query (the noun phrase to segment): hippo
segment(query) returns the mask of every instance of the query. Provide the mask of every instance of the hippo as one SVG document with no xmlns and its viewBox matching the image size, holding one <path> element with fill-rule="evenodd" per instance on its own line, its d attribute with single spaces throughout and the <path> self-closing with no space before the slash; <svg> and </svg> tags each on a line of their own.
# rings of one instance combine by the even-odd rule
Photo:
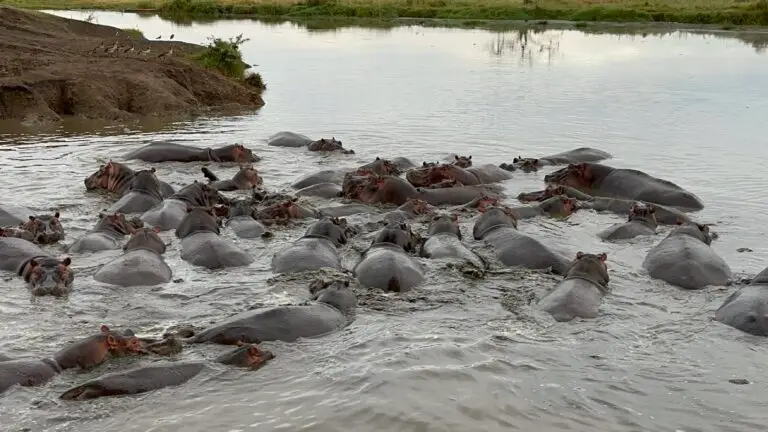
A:
<svg viewBox="0 0 768 432">
<path fill-rule="evenodd" d="M 309 226 L 303 236 L 281 250 L 274 254 L 271 265 L 272 271 L 276 273 L 293 273 L 324 268 L 342 269 L 338 248 L 347 243 L 347 223 L 345 219 L 323 217 L 323 218 Z"/>
<path fill-rule="evenodd" d="M 410 226 L 405 223 L 386 225 L 376 234 L 369 247 L 362 255 L 361 260 L 355 267 L 353 271 L 359 282 L 365 287 L 381 289 L 387 291 L 402 292 L 409 291 L 424 281 L 424 270 L 422 265 L 407 254 L 417 252 L 421 240 L 411 230 Z"/>
<path fill-rule="evenodd" d="M 563 195 L 557 195 L 540 202 L 537 205 L 531 206 L 516 207 L 509 209 L 513 214 L 516 220 L 528 219 L 540 216 L 547 216 L 555 218 L 563 218 L 571 215 L 575 210 L 579 208 L 577 202 Z"/>
<path fill-rule="evenodd" d="M 345 176 L 349 174 L 357 176 L 382 175 L 392 175 L 396 176 L 401 173 L 401 169 L 392 161 L 378 157 L 374 161 L 360 166 L 353 170 L 324 170 L 319 172 L 303 175 L 290 186 L 295 189 L 304 189 L 310 186 L 322 183 L 331 183 L 340 185 L 343 183 Z"/>
<path fill-rule="evenodd" d="M 219 225 L 213 209 L 204 207 L 190 207 L 186 215 L 177 228 L 175 234 L 181 241 L 181 258 L 194 265 L 201 266 L 211 269 L 230 267 L 245 266 L 250 264 L 255 260 L 252 256 L 235 244 L 220 237 Z"/>
<path fill-rule="evenodd" d="M 247 238 L 268 237 L 272 235 L 263 224 L 254 218 L 255 213 L 249 201 L 239 200 L 228 207 L 228 213 L 225 225 L 229 227 L 239 238 Z"/>
<path fill-rule="evenodd" d="M 330 199 L 338 197 L 342 195 L 342 190 L 339 184 L 328 182 L 322 182 L 302 188 L 295 192 L 295 196 L 299 197 L 306 196 L 316 196 L 321 198 Z"/>
<path fill-rule="evenodd" d="M 392 223 L 396 224 L 408 221 L 422 215 L 430 215 L 435 214 L 436 208 L 432 206 L 425 201 L 413 198 L 409 198 L 401 205 L 396 209 L 385 214 L 382 219 L 383 224 Z"/>
<path fill-rule="evenodd" d="M 545 176 L 545 182 L 569 186 L 594 196 L 644 201 L 651 203 L 676 207 L 688 211 L 695 211 L 703 209 L 704 205 L 698 197 L 692 193 L 671 182 L 651 176 L 639 170 L 612 167 L 595 163 L 581 163 L 570 165 Z"/>
<path fill-rule="evenodd" d="M 631 206 L 627 222 L 612 226 L 598 233 L 598 237 L 605 241 L 610 241 L 628 239 L 643 235 L 653 235 L 656 233 L 657 223 L 655 216 L 655 206 L 645 204 L 640 202 L 636 202 Z"/>
<path fill-rule="evenodd" d="M 325 281 L 318 278 L 309 284 L 312 303 L 305 305 L 280 306 L 266 309 L 247 311 L 233 316 L 220 323 L 206 329 L 188 339 L 190 343 L 213 343 L 227 345 L 273 341 L 293 342 L 301 338 L 311 338 L 323 336 L 344 329 L 351 321 L 351 313 L 357 305 L 357 298 L 346 280 Z"/>
<path fill-rule="evenodd" d="M 205 177 L 211 182 L 210 185 L 217 190 L 222 191 L 250 190 L 259 186 L 264 182 L 252 165 L 241 165 L 239 170 L 230 180 L 221 180 L 207 167 L 202 167 L 201 170 Z"/>
<path fill-rule="evenodd" d="M 258 162 L 262 159 L 256 155 L 249 149 L 240 144 L 234 144 L 228 145 L 218 148 L 204 148 L 168 142 L 154 142 L 130 152 L 124 156 L 126 160 L 131 160 L 136 159 L 154 163 L 175 161 L 178 162 L 225 162 L 248 163 Z"/>
<path fill-rule="evenodd" d="M 462 168 L 468 168 L 472 166 L 472 156 L 470 155 L 466 156 L 462 156 L 454 154 L 453 158 L 449 158 L 452 164 Z"/>
<path fill-rule="evenodd" d="M 42 385 L 66 369 L 80 368 L 86 370 L 103 363 L 111 356 L 118 356 L 145 353 L 138 340 L 130 329 L 122 332 L 115 332 L 103 325 L 99 334 L 93 335 L 80 340 L 60 350 L 50 358 L 36 359 L 13 359 L 0 362 L 0 393 L 4 392 L 16 384 L 27 387 Z"/>
<path fill-rule="evenodd" d="M 5 227 L 20 224 L 27 220 L 28 216 L 33 214 L 33 211 L 27 208 L 10 204 L 0 205 L 0 227 Z"/>
<path fill-rule="evenodd" d="M 700 289 L 708 285 L 721 286 L 727 285 L 732 280 L 732 273 L 728 265 L 711 247 L 712 237 L 708 226 L 695 223 L 682 223 L 649 251 L 642 265 L 647 270 L 652 278 L 663 280 L 672 285 L 691 290 Z"/>
<path fill-rule="evenodd" d="M 109 373 L 70 389 L 59 396 L 60 400 L 87 400 L 111 396 L 140 394 L 164 388 L 183 384 L 199 374 L 205 367 L 205 363 L 198 361 L 185 361 L 166 364 L 156 364 L 134 368 L 129 370 Z M 260 350 L 256 344 L 251 344 L 238 347 L 216 358 L 216 362 L 223 364 L 249 368 L 253 370 L 259 369 L 275 356 L 267 350 Z"/>
<path fill-rule="evenodd" d="M 158 235 L 160 229 L 141 228 L 133 231 L 130 239 L 123 248 L 126 253 L 103 265 L 93 276 L 95 280 L 104 283 L 123 287 L 140 286 L 152 286 L 169 282 L 172 277 L 172 271 L 161 256 L 166 250 L 166 245 Z"/>
<path fill-rule="evenodd" d="M 298 219 L 315 218 L 319 216 L 317 210 L 302 206 L 297 203 L 298 198 L 292 198 L 277 202 L 269 206 L 254 213 L 253 217 L 261 221 L 268 221 L 271 223 L 278 223 L 285 222 L 292 219 Z"/>
<path fill-rule="evenodd" d="M 497 206 L 493 206 L 486 209 L 476 221 L 473 227 L 473 236 L 475 240 L 482 240 L 487 244 L 491 245 L 501 263 L 509 267 L 521 267 L 536 270 L 550 269 L 555 274 L 564 275 L 568 266 L 567 259 L 552 251 L 536 239 L 521 233 L 517 230 L 517 221 L 509 210 Z"/>
<path fill-rule="evenodd" d="M 11 237 L 22 238 L 37 244 L 46 245 L 55 243 L 65 238 L 65 234 L 64 229 L 60 222 L 60 213 L 56 212 L 51 215 L 30 215 L 26 221 L 20 223 L 18 227 L 12 227 L 0 228 L 0 237 Z"/>
<path fill-rule="evenodd" d="M 428 229 L 428 237 L 421 247 L 419 255 L 425 258 L 439 259 L 442 258 L 452 258 L 467 262 L 479 269 L 487 269 L 487 264 L 478 255 L 471 251 L 462 243 L 462 237 L 457 215 L 441 214 L 433 217 Z"/>
<path fill-rule="evenodd" d="M 454 164 L 441 164 L 441 165 L 410 170 L 406 172 L 406 178 L 408 182 L 417 187 L 426 187 L 446 181 L 451 181 L 460 186 L 465 186 L 495 183 L 510 179 L 512 176 L 506 171 L 496 166 L 488 164 L 477 167 L 462 168 Z"/>
<path fill-rule="evenodd" d="M 759 336 L 768 336 L 768 267 L 754 277 L 750 283 L 731 294 L 715 312 L 715 320 L 752 335 Z"/>
<path fill-rule="evenodd" d="M 151 209 L 161 203 L 164 199 L 160 183 L 155 174 L 155 168 L 150 168 L 152 169 L 135 171 L 131 181 L 121 198 L 106 210 L 110 213 L 142 213 Z"/>
<path fill-rule="evenodd" d="M 18 238 L 26 240 L 38 244 L 34 235 L 29 231 L 20 227 L 12 227 L 8 228 L 0 228 L 0 237 L 5 237 Z"/>
<path fill-rule="evenodd" d="M 519 169 L 525 172 L 534 172 L 545 166 L 573 164 L 588 162 L 597 162 L 612 158 L 609 153 L 593 148 L 583 147 L 553 155 L 538 158 L 523 158 L 520 156 L 513 158 L 512 164 L 502 164 L 504 169 L 512 171 Z"/>
<path fill-rule="evenodd" d="M 107 164 L 100 166 L 99 170 L 84 180 L 85 186 L 87 191 L 100 190 L 105 190 L 121 196 L 129 191 L 135 172 L 125 164 L 118 163 L 110 160 Z M 163 199 L 169 197 L 175 193 L 174 187 L 160 180 L 160 188 Z"/>
<path fill-rule="evenodd" d="M 61 296 L 68 294 L 72 289 L 75 273 L 70 267 L 72 261 L 70 257 L 58 259 L 44 251 L 38 246 L 26 240 L 19 238 L 0 238 L 0 269 L 15 272 L 22 277 L 30 291 L 33 295 L 40 296 L 46 295 Z"/>
<path fill-rule="evenodd" d="M 95 252 L 97 251 L 116 249 L 120 247 L 120 243 L 124 236 L 130 234 L 134 229 L 122 213 L 107 214 L 99 213 L 99 221 L 94 228 L 67 248 L 67 252 L 72 253 Z"/>
<path fill-rule="evenodd" d="M 330 139 L 322 138 L 318 140 L 314 140 L 304 135 L 287 131 L 282 131 L 270 136 L 267 140 L 267 145 L 270 146 L 294 148 L 304 147 L 311 151 L 339 151 L 345 154 L 354 154 L 354 150 L 349 150 L 344 148 L 341 141 L 337 140 L 333 137 Z"/>
<path fill-rule="evenodd" d="M 141 220 L 150 225 L 156 227 L 160 227 L 163 231 L 176 229 L 186 215 L 186 210 L 188 206 L 212 207 L 220 203 L 227 203 L 228 201 L 213 187 L 195 181 L 194 183 L 184 187 L 175 194 L 165 200 L 157 206 L 149 210 L 142 214 Z"/>
<path fill-rule="evenodd" d="M 463 186 L 441 189 L 435 189 L 417 188 L 401 178 L 392 176 L 380 176 L 362 177 L 348 176 L 342 186 L 345 198 L 353 199 L 372 204 L 376 203 L 402 205 L 410 198 L 416 198 L 436 206 L 450 204 L 456 205 L 464 204 L 484 195 L 489 196 L 503 196 L 499 188 L 492 185 L 470 186 Z"/>
<path fill-rule="evenodd" d="M 578 318 L 597 318 L 602 299 L 608 292 L 609 275 L 606 264 L 607 254 L 589 254 L 579 251 L 569 266 L 562 281 L 537 302 L 537 308 L 545 311 L 552 315 L 557 322 L 566 322 Z"/>
</svg>

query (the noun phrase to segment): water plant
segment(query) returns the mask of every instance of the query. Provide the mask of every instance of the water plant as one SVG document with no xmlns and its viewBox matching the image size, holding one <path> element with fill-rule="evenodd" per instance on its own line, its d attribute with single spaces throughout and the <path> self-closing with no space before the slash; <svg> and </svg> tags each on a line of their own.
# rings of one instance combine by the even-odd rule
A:
<svg viewBox="0 0 768 432">
<path fill-rule="evenodd" d="M 248 85 L 264 90 L 266 87 L 260 74 L 255 72 L 245 73 L 250 66 L 243 61 L 240 46 L 250 40 L 241 34 L 237 36 L 226 40 L 212 36 L 208 38 L 209 42 L 202 51 L 194 55 L 193 59 L 199 63 L 204 67 L 217 70 L 224 75 L 232 78 L 244 81 Z"/>
</svg>

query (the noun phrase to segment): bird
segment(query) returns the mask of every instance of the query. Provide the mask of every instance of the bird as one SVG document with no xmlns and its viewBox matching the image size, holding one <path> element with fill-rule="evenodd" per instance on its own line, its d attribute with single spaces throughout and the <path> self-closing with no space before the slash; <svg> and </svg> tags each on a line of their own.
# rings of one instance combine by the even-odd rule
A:
<svg viewBox="0 0 768 432">
<path fill-rule="evenodd" d="M 159 58 L 158 59 L 167 57 L 172 56 L 173 52 L 173 48 L 170 48 L 168 52 L 160 54 L 157 58 Z"/>
<path fill-rule="evenodd" d="M 142 55 L 146 55 L 150 53 L 151 49 L 152 48 L 147 48 L 147 49 L 142 51 L 141 53 Z"/>
<path fill-rule="evenodd" d="M 175 39 L 174 38 L 174 34 L 171 34 L 169 38 L 171 40 Z"/>
<path fill-rule="evenodd" d="M 161 39 L 162 36 L 161 35 L 155 38 L 157 40 Z"/>
<path fill-rule="evenodd" d="M 123 52 L 124 53 L 129 53 L 134 51 L 135 49 L 132 45 L 130 48 L 126 48 Z"/>
<path fill-rule="evenodd" d="M 106 50 L 107 53 L 111 53 L 115 52 L 118 48 L 118 43 L 119 42 L 115 41 L 114 45 L 110 48 Z"/>
</svg>

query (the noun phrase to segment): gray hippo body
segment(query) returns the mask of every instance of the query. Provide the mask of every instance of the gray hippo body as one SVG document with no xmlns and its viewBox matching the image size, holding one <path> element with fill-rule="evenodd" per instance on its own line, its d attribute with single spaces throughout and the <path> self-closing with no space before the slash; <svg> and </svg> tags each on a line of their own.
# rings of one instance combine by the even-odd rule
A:
<svg viewBox="0 0 768 432">
<path fill-rule="evenodd" d="M 710 246 L 712 240 L 707 226 L 690 223 L 681 225 L 668 234 L 663 240 L 649 251 L 643 263 L 643 267 L 648 271 L 651 277 L 685 289 L 701 289 L 708 285 L 721 286 L 728 284 L 732 278 L 731 270 L 728 265 Z"/>
<path fill-rule="evenodd" d="M 326 217 L 309 226 L 303 236 L 273 255 L 271 266 L 274 273 L 293 273 L 324 268 L 341 269 L 341 260 L 339 255 L 338 248 L 347 243 L 347 237 L 345 231 L 346 221 L 333 218 Z"/>
<path fill-rule="evenodd" d="M 314 140 L 302 134 L 286 131 L 282 131 L 270 136 L 267 140 L 267 146 L 295 148 L 305 148 L 311 151 L 334 151 L 338 150 L 344 153 L 354 154 L 355 151 L 344 149 L 341 142 L 334 137 L 330 139 L 322 138 L 318 140 Z"/>
<path fill-rule="evenodd" d="M 372 175 L 400 175 L 401 169 L 392 161 L 377 157 L 374 161 L 360 166 L 353 170 L 345 170 L 341 169 L 331 170 L 325 170 L 308 174 L 302 176 L 290 186 L 295 189 L 307 189 L 305 193 L 311 190 L 306 188 L 311 186 L 326 183 L 341 185 L 347 175 L 363 176 Z M 330 186 L 324 186 L 326 192 L 330 191 Z"/>
<path fill-rule="evenodd" d="M 496 185 L 461 186 L 439 189 L 417 188 L 401 178 L 392 176 L 382 176 L 378 178 L 357 178 L 352 176 L 345 178 L 345 183 L 342 187 L 347 198 L 359 200 L 365 203 L 376 204 L 386 204 L 403 205 L 410 199 L 418 199 L 435 206 L 446 205 L 457 205 L 464 204 L 483 196 L 504 197 L 500 187 Z"/>
<path fill-rule="evenodd" d="M 124 215 L 116 212 L 115 214 L 99 215 L 100 220 L 92 230 L 74 242 L 67 250 L 70 253 L 79 253 L 118 249 L 124 236 L 130 233 L 132 229 Z"/>
<path fill-rule="evenodd" d="M 573 187 L 590 195 L 640 201 L 675 207 L 688 211 L 695 211 L 703 209 L 704 205 L 698 197 L 692 193 L 669 181 L 654 177 L 638 170 L 612 167 L 595 163 L 581 163 L 566 167 L 545 176 L 545 182 L 558 184 Z"/>
<path fill-rule="evenodd" d="M 469 263 L 480 269 L 486 269 L 487 265 L 480 257 L 469 249 L 462 241 L 462 237 L 457 217 L 449 215 L 436 215 L 430 223 L 428 230 L 428 237 L 422 245 L 419 255 L 425 258 L 438 259 L 454 259 Z"/>
<path fill-rule="evenodd" d="M 129 192 L 135 176 L 137 172 L 124 164 L 114 162 L 110 160 L 107 164 L 100 166 L 99 170 L 84 180 L 86 190 L 105 190 L 121 196 Z M 172 186 L 165 182 L 158 180 L 160 185 L 160 190 L 162 198 L 168 197 L 174 194 L 175 190 Z"/>
<path fill-rule="evenodd" d="M 655 217 L 655 206 L 636 203 L 631 206 L 627 222 L 617 224 L 598 233 L 598 237 L 605 241 L 611 241 L 629 239 L 643 235 L 653 235 L 656 233 L 657 223 Z"/>
<path fill-rule="evenodd" d="M 58 296 L 66 295 L 71 291 L 75 275 L 74 271 L 70 268 L 71 258 L 65 258 L 60 260 L 52 256 L 29 241 L 19 238 L 0 238 L 0 269 L 13 272 L 22 277 L 31 293 L 37 296 L 49 295 Z"/>
<path fill-rule="evenodd" d="M 428 187 L 445 182 L 452 182 L 460 186 L 482 185 L 500 182 L 512 178 L 512 175 L 507 171 L 496 166 L 489 164 L 464 168 L 454 164 L 443 164 L 435 166 L 428 166 L 410 170 L 406 172 L 406 178 L 408 182 L 417 187 Z"/>
<path fill-rule="evenodd" d="M 181 258 L 191 264 L 212 269 L 228 267 L 246 266 L 253 262 L 254 258 L 244 250 L 231 242 L 221 237 L 216 217 L 211 209 L 202 207 L 191 208 L 176 230 L 175 234 L 181 241 Z"/>
<path fill-rule="evenodd" d="M 254 211 L 249 201 L 238 201 L 229 207 L 228 212 L 228 218 L 225 224 L 240 238 L 255 238 L 269 235 L 269 232 L 263 224 L 254 218 Z"/>
<path fill-rule="evenodd" d="M 327 199 L 338 198 L 341 194 L 341 188 L 340 183 L 322 182 L 302 188 L 295 192 L 295 196 L 301 197 L 304 196 L 315 196 Z"/>
<path fill-rule="evenodd" d="M 715 320 L 755 336 L 768 336 L 768 267 L 755 277 L 750 283 L 731 294 L 717 310 L 715 314 Z"/>
<path fill-rule="evenodd" d="M 397 224 L 409 221 L 421 215 L 431 215 L 435 213 L 436 209 L 425 201 L 413 198 L 410 198 L 396 209 L 386 213 L 380 221 L 385 224 Z"/>
<path fill-rule="evenodd" d="M 538 158 L 524 158 L 520 156 L 514 158 L 512 164 L 503 163 L 500 167 L 509 171 L 520 170 L 526 172 L 534 172 L 545 166 L 550 166 L 572 164 L 587 162 L 598 162 L 613 157 L 609 153 L 593 148 L 582 147 L 576 149 Z"/>
<path fill-rule="evenodd" d="M 552 272 L 563 275 L 568 268 L 568 261 L 560 255 L 552 251 L 536 239 L 521 233 L 517 230 L 517 223 L 515 219 L 499 207 L 489 207 L 475 223 L 473 229 L 473 235 L 476 240 L 482 240 L 492 246 L 499 260 L 505 265 L 511 267 L 521 267 L 536 270 L 541 270 L 551 268 Z"/>
<path fill-rule="evenodd" d="M 570 216 L 576 208 L 576 203 L 571 199 L 563 195 L 557 195 L 540 202 L 536 205 L 530 206 L 515 207 L 510 209 L 516 220 L 528 219 L 540 216 L 561 217 L 559 218 Z"/>
<path fill-rule="evenodd" d="M 143 161 L 156 163 L 173 161 L 180 162 L 205 162 L 209 161 L 218 162 L 237 162 L 242 163 L 257 162 L 261 159 L 251 151 L 240 144 L 234 144 L 225 146 L 218 148 L 204 148 L 169 142 L 155 142 L 130 152 L 124 156 L 126 160 L 138 159 Z"/>
<path fill-rule="evenodd" d="M 361 285 L 371 288 L 376 288 L 387 291 L 404 292 L 412 289 L 424 281 L 424 270 L 421 264 L 405 252 L 415 252 L 418 241 L 406 223 L 398 226 L 387 226 L 381 229 L 373 240 L 370 247 L 363 254 L 361 260 L 354 268 L 354 273 Z"/>
<path fill-rule="evenodd" d="M 51 359 L 17 359 L 0 362 L 0 393 L 4 392 L 14 385 L 19 385 L 27 387 L 42 385 L 60 373 L 61 369 L 57 363 Z"/>
<path fill-rule="evenodd" d="M 27 220 L 29 216 L 33 214 L 31 210 L 24 207 L 9 204 L 0 205 L 0 227 L 3 227 L 21 224 Z"/>
<path fill-rule="evenodd" d="M 153 227 L 160 227 L 163 231 L 176 229 L 186 215 L 188 207 L 192 206 L 211 207 L 221 202 L 221 197 L 216 189 L 201 183 L 196 182 L 183 188 L 177 193 L 166 199 L 158 205 L 142 214 L 141 220 Z"/>
<path fill-rule="evenodd" d="M 603 297 L 608 291 L 607 285 L 609 281 L 609 277 L 605 263 L 607 257 L 605 253 L 597 255 L 578 252 L 574 261 L 569 265 L 564 278 L 558 285 L 544 296 L 537 304 L 538 308 L 551 314 L 556 321 L 563 322 L 571 321 L 576 318 L 596 318 L 599 312 L 599 308 Z"/>
<path fill-rule="evenodd" d="M 346 172 L 339 170 L 324 170 L 317 172 L 304 175 L 298 179 L 291 185 L 294 189 L 305 190 L 305 194 L 307 188 L 318 185 L 327 183 L 339 185 L 342 183 Z"/>
<path fill-rule="evenodd" d="M 94 275 L 94 279 L 100 282 L 124 287 L 139 286 L 152 286 L 169 282 L 172 278 L 172 272 L 162 256 L 166 249 L 165 243 L 157 236 L 159 229 L 154 230 L 143 228 L 135 231 L 130 239 L 124 247 L 124 254 L 105 264 Z"/>
<path fill-rule="evenodd" d="M 164 198 L 160 182 L 155 175 L 155 168 L 148 170 L 144 170 L 136 171 L 126 192 L 121 198 L 107 209 L 107 213 L 142 213 L 156 206 L 162 202 Z"/>
<path fill-rule="evenodd" d="M 295 306 L 282 306 L 260 310 L 249 311 L 238 314 L 197 334 L 190 339 L 190 343 L 213 343 L 229 345 L 240 343 L 259 343 L 263 341 L 276 341 L 293 342 L 300 338 L 311 338 L 326 335 L 346 327 L 350 321 L 350 313 L 357 304 L 356 296 L 345 281 L 324 282 L 319 280 L 309 284 L 313 302 L 307 305 Z"/>
</svg>

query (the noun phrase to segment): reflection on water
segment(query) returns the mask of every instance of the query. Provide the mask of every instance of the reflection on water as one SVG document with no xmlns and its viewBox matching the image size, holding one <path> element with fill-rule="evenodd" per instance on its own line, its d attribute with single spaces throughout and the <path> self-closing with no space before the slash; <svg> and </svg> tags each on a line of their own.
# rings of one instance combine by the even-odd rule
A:
<svg viewBox="0 0 768 432">
<path fill-rule="evenodd" d="M 141 30 L 149 38 L 175 33 L 175 40 L 204 44 L 210 35 L 227 38 L 242 34 L 251 40 L 242 47 L 246 63 L 256 64 L 269 85 L 262 110 L 246 115 L 113 125 L 90 132 L 82 122 L 66 122 L 49 130 L 2 130 L 0 197 L 38 210 L 61 209 L 69 243 L 94 225 L 97 213 L 111 202 L 104 197 L 84 193 L 82 179 L 108 158 L 122 161 L 123 154 L 152 140 L 166 140 L 208 147 L 243 142 L 264 158 L 257 166 L 268 188 L 287 191 L 293 179 L 309 171 L 357 166 L 379 156 L 434 160 L 452 153 L 472 154 L 474 164 L 509 162 L 513 156 L 540 156 L 583 146 L 602 148 L 615 156 L 610 166 L 638 168 L 695 191 L 707 206 L 696 218 L 713 224 L 720 237 L 713 246 L 739 274 L 754 274 L 768 263 L 764 166 L 768 128 L 768 62 L 761 36 L 637 30 L 595 29 L 451 29 L 423 26 L 370 29 L 333 24 L 334 31 L 315 31 L 295 22 L 263 23 L 244 19 L 179 25 L 156 17 L 97 12 L 98 23 Z M 336 335 L 294 344 L 266 344 L 277 360 L 257 373 L 214 366 L 185 385 L 137 397 L 107 399 L 92 403 L 60 403 L 59 392 L 90 377 L 136 364 L 127 360 L 83 374 L 64 374 L 43 388 L 15 390 L 3 396 L 0 412 L 1 425 L 34 431 L 271 430 L 447 431 L 556 430 L 595 431 L 763 431 L 768 420 L 763 379 L 768 350 L 765 339 L 749 337 L 711 321 L 713 312 L 734 287 L 684 292 L 648 279 L 640 269 L 644 255 L 663 235 L 617 244 L 601 243 L 594 234 L 622 218 L 585 212 L 563 221 L 521 221 L 520 229 L 570 256 L 580 251 L 608 254 L 612 290 L 596 320 L 558 325 L 527 305 L 556 283 L 555 277 L 501 271 L 476 282 L 439 263 L 425 260 L 428 283 L 409 295 L 364 295 L 354 324 Z M 306 280 L 272 275 L 268 264 L 274 251 L 303 232 L 305 225 L 278 230 L 273 241 L 233 239 L 258 259 L 250 268 L 210 272 L 183 263 L 173 233 L 162 233 L 169 246 L 166 258 L 180 282 L 151 289 L 112 289 L 93 282 L 91 274 L 120 250 L 72 258 L 79 279 L 69 300 L 30 299 L 18 279 L 8 280 L 0 306 L 0 351 L 16 356 L 49 355 L 63 343 L 102 325 L 129 326 L 141 334 L 156 334 L 176 322 L 203 325 L 255 306 L 306 301 Z M 294 130 L 314 137 L 337 136 L 356 155 L 317 155 L 299 150 L 268 148 L 264 139 L 278 130 Z M 199 164 L 154 164 L 158 175 L 178 188 L 202 177 Z M 509 195 L 542 188 L 544 172 L 518 175 L 503 184 Z M 200 346 L 185 350 L 184 359 L 211 358 L 222 351 L 216 346 Z M 370 238 L 361 237 L 342 256 L 350 268 Z M 471 239 L 472 220 L 462 216 L 462 228 L 471 247 L 481 247 Z M 212 167 L 224 179 L 234 174 L 237 166 Z M 737 387 L 728 381 L 744 377 L 754 384 Z M 59 12 L 84 19 L 87 13 Z M 131 160 L 137 170 L 151 165 Z"/>
</svg>

